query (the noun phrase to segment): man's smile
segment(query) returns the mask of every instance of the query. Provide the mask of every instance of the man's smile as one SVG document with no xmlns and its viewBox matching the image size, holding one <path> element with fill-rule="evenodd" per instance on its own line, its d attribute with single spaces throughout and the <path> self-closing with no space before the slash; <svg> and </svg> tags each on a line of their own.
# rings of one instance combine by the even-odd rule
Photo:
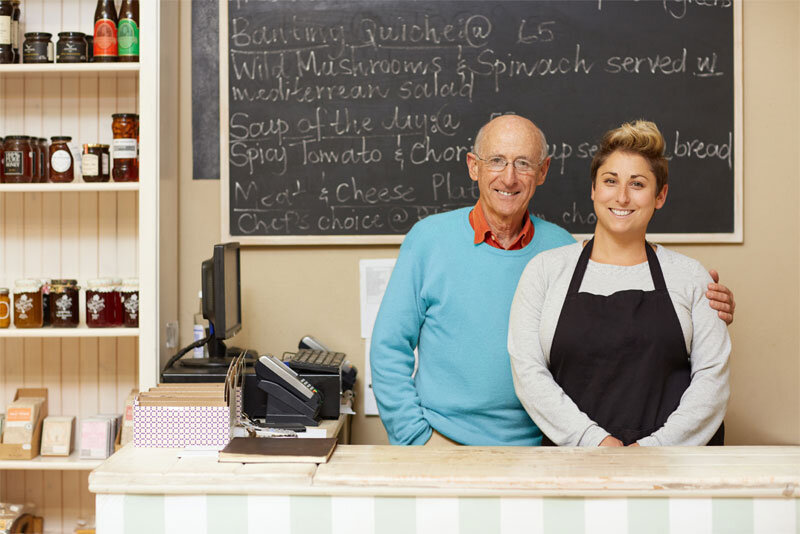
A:
<svg viewBox="0 0 800 534">
<path fill-rule="evenodd" d="M 518 194 L 520 192 L 511 192 L 499 190 L 494 190 L 498 193 L 504 196 L 513 196 Z"/>
</svg>

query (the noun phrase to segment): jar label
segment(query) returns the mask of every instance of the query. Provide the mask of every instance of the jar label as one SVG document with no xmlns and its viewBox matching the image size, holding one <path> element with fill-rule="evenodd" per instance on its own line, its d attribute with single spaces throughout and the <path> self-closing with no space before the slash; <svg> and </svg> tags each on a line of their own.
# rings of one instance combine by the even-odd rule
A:
<svg viewBox="0 0 800 534">
<path fill-rule="evenodd" d="M 102 175 L 107 176 L 108 176 L 109 172 L 109 156 L 108 154 L 104 152 L 101 157 L 102 163 Z"/>
<path fill-rule="evenodd" d="M 97 155 L 93 154 L 83 154 L 81 160 L 82 170 L 82 175 L 87 176 L 95 177 L 99 175 L 99 159 Z"/>
<path fill-rule="evenodd" d="M 50 50 L 52 43 L 46 43 L 26 41 L 23 45 L 23 62 L 28 63 L 44 62 L 52 60 Z"/>
<path fill-rule="evenodd" d="M 72 300 L 66 293 L 56 300 L 56 317 L 61 320 L 67 320 L 72 318 Z"/>
<path fill-rule="evenodd" d="M 0 321 L 5 320 L 10 318 L 10 310 L 9 301 L 4 300 L 0 300 Z"/>
<path fill-rule="evenodd" d="M 117 31 L 116 26 L 112 20 L 108 19 L 101 19 L 95 22 L 94 31 L 94 39 L 93 43 L 94 49 L 94 56 L 98 56 L 102 57 L 106 56 L 117 56 Z"/>
<path fill-rule="evenodd" d="M 130 19 L 123 19 L 119 21 L 118 28 L 118 56 L 139 56 L 139 29 L 136 22 Z"/>
<path fill-rule="evenodd" d="M 86 61 L 86 46 L 64 38 L 58 40 L 57 53 L 57 62 L 82 62 Z"/>
<path fill-rule="evenodd" d="M 124 307 L 128 313 L 131 319 L 136 319 L 138 315 L 139 304 L 138 295 L 135 293 L 125 300 Z"/>
<path fill-rule="evenodd" d="M 137 156 L 137 143 L 136 139 L 118 138 L 120 139 L 113 139 L 113 159 L 135 159 Z"/>
<path fill-rule="evenodd" d="M 13 49 L 19 49 L 19 22 L 12 19 L 10 29 L 11 27 L 11 44 Z"/>
<path fill-rule="evenodd" d="M 47 58 L 48 62 L 53 62 L 54 56 L 54 50 L 53 43 L 48 41 L 47 46 Z"/>
<path fill-rule="evenodd" d="M 91 299 L 88 299 L 86 304 L 87 308 L 91 315 L 92 320 L 98 320 L 100 312 L 105 309 L 105 300 L 98 295 L 94 294 Z"/>
<path fill-rule="evenodd" d="M 33 300 L 25 294 L 22 294 L 19 298 L 15 298 L 15 308 L 20 319 L 27 319 L 28 317 L 27 312 L 33 308 Z"/>
<path fill-rule="evenodd" d="M 4 155 L 5 175 L 23 175 L 23 151 L 5 151 Z"/>
<path fill-rule="evenodd" d="M 68 171 L 72 163 L 72 158 L 69 152 L 65 150 L 61 149 L 53 153 L 51 157 L 51 169 L 58 173 L 63 173 Z"/>
<path fill-rule="evenodd" d="M 12 43 L 11 30 L 12 16 L 0 16 L 0 45 L 11 45 Z"/>
</svg>

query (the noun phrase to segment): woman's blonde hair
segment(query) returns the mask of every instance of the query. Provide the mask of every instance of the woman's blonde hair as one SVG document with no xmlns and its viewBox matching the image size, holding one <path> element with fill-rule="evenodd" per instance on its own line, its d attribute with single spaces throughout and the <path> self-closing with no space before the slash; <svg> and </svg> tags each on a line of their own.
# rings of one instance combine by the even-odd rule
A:
<svg viewBox="0 0 800 534">
<path fill-rule="evenodd" d="M 620 151 L 641 155 L 647 160 L 657 180 L 656 196 L 668 182 L 668 162 L 664 156 L 665 146 L 665 140 L 655 123 L 643 120 L 637 120 L 630 123 L 624 123 L 619 127 L 605 133 L 601 141 L 600 147 L 594 156 L 591 165 L 591 172 L 592 186 L 594 187 L 598 169 L 613 152 Z"/>
</svg>

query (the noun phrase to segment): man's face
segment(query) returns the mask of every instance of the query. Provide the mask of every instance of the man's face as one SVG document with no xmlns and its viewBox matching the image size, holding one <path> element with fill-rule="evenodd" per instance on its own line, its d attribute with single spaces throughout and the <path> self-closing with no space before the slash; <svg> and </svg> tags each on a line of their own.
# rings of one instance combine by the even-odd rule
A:
<svg viewBox="0 0 800 534">
<path fill-rule="evenodd" d="M 504 116 L 495 119 L 487 125 L 478 152 L 479 159 L 472 153 L 468 154 L 467 159 L 470 177 L 479 184 L 481 204 L 488 222 L 496 224 L 517 224 L 525 213 L 537 187 L 544 182 L 550 162 L 549 157 L 540 165 L 540 148 L 535 126 L 529 120 L 516 116 Z M 494 171 L 490 169 L 488 160 L 500 157 L 509 162 L 502 171 Z M 532 164 L 532 172 L 521 172 L 514 167 L 514 160 L 523 159 Z"/>
</svg>

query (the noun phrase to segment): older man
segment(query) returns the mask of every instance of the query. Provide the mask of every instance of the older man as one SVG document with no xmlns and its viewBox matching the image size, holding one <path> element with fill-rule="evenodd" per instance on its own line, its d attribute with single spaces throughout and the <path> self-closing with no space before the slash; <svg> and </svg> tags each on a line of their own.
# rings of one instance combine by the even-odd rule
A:
<svg viewBox="0 0 800 534">
<path fill-rule="evenodd" d="M 478 183 L 480 195 L 476 206 L 431 216 L 417 223 L 405 237 L 374 327 L 370 359 L 374 389 L 382 420 L 392 444 L 454 443 L 472 445 L 539 445 L 542 435 L 515 395 L 506 345 L 510 305 L 521 273 L 528 262 L 539 252 L 575 242 L 568 232 L 528 213 L 528 205 L 537 187 L 543 184 L 550 164 L 544 135 L 530 120 L 507 114 L 490 121 L 479 132 L 467 161 L 470 178 Z M 733 297 L 725 287 L 711 284 L 709 294 L 724 320 L 732 321 Z M 418 368 L 415 375 L 415 347 L 419 351 Z"/>
</svg>

